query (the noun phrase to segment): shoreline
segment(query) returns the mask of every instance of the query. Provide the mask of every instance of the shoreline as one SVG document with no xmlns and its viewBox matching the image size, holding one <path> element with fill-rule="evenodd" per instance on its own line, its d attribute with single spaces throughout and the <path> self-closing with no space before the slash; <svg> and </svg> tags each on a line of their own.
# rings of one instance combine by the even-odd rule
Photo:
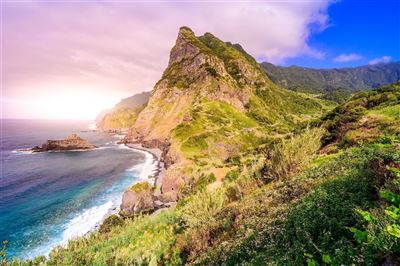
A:
<svg viewBox="0 0 400 266">
<path fill-rule="evenodd" d="M 156 148 L 147 148 L 143 147 L 141 143 L 128 143 L 124 145 L 132 149 L 140 151 L 150 153 L 153 157 L 153 162 L 157 162 L 157 169 L 155 170 L 154 177 L 154 183 L 151 185 L 155 188 L 154 195 L 157 196 L 161 195 L 161 186 L 164 175 L 166 170 L 165 165 L 161 158 L 162 152 L 160 149 Z"/>
<path fill-rule="evenodd" d="M 129 185 L 124 191 L 135 184 L 141 182 L 146 181 L 150 181 L 151 179 L 144 177 L 140 176 L 142 171 L 146 171 L 146 167 L 152 167 L 154 164 L 154 169 L 150 169 L 152 172 L 152 176 L 154 180 L 153 184 L 151 184 L 155 189 L 154 195 L 158 196 L 161 192 L 159 184 L 161 184 L 165 171 L 164 163 L 162 162 L 161 157 L 162 151 L 158 149 L 151 149 L 142 147 L 140 143 L 135 144 L 119 144 L 132 150 L 143 153 L 146 153 L 151 156 L 151 161 L 147 161 L 147 157 L 145 159 L 143 167 L 138 174 L 139 174 L 139 178 Z M 110 208 L 104 215 L 102 219 L 97 222 L 85 233 L 81 235 L 77 235 L 71 238 L 67 239 L 64 238 L 59 244 L 51 245 L 49 250 L 42 255 L 48 257 L 52 250 L 58 246 L 67 247 L 69 241 L 81 237 L 87 238 L 91 233 L 98 231 L 104 222 L 107 218 L 113 215 L 119 215 L 121 209 L 122 197 L 123 193 L 122 193 L 120 201 L 115 205 Z M 93 207 L 85 211 L 89 211 L 96 207 Z M 77 220 L 77 217 L 73 218 Z M 98 207 L 102 205 L 98 205 Z"/>
<path fill-rule="evenodd" d="M 161 186 L 162 179 L 165 173 L 165 168 L 164 163 L 161 159 L 162 150 L 156 148 L 152 149 L 146 148 L 141 145 L 141 143 L 128 143 L 126 144 L 122 144 L 126 147 L 133 150 L 150 154 L 152 156 L 152 160 L 151 164 L 156 164 L 156 169 L 152 171 L 154 171 L 154 183 L 150 185 L 156 188 L 155 189 L 154 195 L 158 197 L 161 193 Z M 82 236 L 87 237 L 91 233 L 99 229 L 106 219 L 112 215 L 119 215 L 120 209 L 120 205 L 123 203 L 121 198 L 121 202 L 115 207 L 109 210 L 102 220 L 95 224 L 93 228 L 90 229 L 87 233 Z M 138 179 L 129 186 L 132 186 L 137 183 L 143 181 L 147 181 L 150 179 L 142 179 Z M 128 186 L 125 190 L 129 188 Z"/>
</svg>

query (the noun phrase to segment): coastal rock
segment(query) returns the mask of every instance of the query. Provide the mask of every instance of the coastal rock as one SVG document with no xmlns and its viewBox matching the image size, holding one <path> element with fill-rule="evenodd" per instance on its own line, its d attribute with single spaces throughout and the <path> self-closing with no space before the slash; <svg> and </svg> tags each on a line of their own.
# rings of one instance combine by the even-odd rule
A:
<svg viewBox="0 0 400 266">
<path fill-rule="evenodd" d="M 121 208 L 123 215 L 129 216 L 146 212 L 149 212 L 155 209 L 153 193 L 151 186 L 148 182 L 142 182 L 136 184 L 124 192 L 122 200 Z"/>
<path fill-rule="evenodd" d="M 87 150 L 96 148 L 96 147 L 85 140 L 81 138 L 77 135 L 76 134 L 72 134 L 63 140 L 47 140 L 41 147 L 37 146 L 33 147 L 30 151 L 35 152 L 56 151 L 80 150 Z"/>
<path fill-rule="evenodd" d="M 162 194 L 160 196 L 160 200 L 164 202 L 172 202 L 177 200 L 180 196 L 180 191 L 183 186 L 187 183 L 187 178 L 181 173 L 183 172 L 179 170 L 181 169 L 174 168 L 170 168 L 166 173 L 162 180 L 161 190 Z"/>
</svg>

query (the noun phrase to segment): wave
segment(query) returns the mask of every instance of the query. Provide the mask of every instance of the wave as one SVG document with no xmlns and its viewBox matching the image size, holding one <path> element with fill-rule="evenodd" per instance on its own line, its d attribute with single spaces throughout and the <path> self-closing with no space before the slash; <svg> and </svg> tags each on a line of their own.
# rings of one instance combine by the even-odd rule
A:
<svg viewBox="0 0 400 266">
<path fill-rule="evenodd" d="M 154 177 L 158 170 L 158 161 L 150 152 L 132 148 L 122 145 L 118 145 L 118 148 L 132 150 L 145 156 L 143 163 L 137 164 L 125 170 L 124 176 L 130 176 L 130 178 L 113 185 L 98 197 L 95 202 L 98 201 L 97 205 L 89 207 L 72 216 L 64 224 L 58 225 L 56 236 L 53 236 L 49 242 L 34 249 L 27 257 L 32 258 L 39 255 L 43 255 L 48 256 L 52 249 L 60 245 L 65 247 L 69 241 L 75 238 L 84 236 L 93 231 L 99 228 L 104 219 L 111 215 L 119 212 L 119 206 L 121 202 L 123 190 L 127 187 L 135 183 L 142 181 L 150 182 L 149 176 Z"/>
<path fill-rule="evenodd" d="M 88 125 L 89 130 L 97 130 L 97 127 L 96 122 L 93 122 Z"/>
<path fill-rule="evenodd" d="M 99 206 L 95 206 L 85 211 L 81 214 L 71 220 L 66 226 L 66 228 L 63 233 L 63 240 L 61 241 L 61 245 L 67 245 L 68 241 L 77 237 L 83 236 L 95 228 L 109 215 L 111 210 L 115 207 L 111 200 Z"/>
<path fill-rule="evenodd" d="M 141 164 L 135 165 L 131 168 L 127 170 L 132 171 L 133 171 L 137 172 L 139 176 L 139 180 L 144 181 L 148 181 L 150 177 L 154 178 L 154 176 L 157 172 L 159 167 L 158 166 L 158 160 L 156 160 L 154 155 L 151 153 L 147 151 L 142 150 L 128 147 L 123 145 L 129 149 L 135 150 L 137 152 L 141 153 L 145 155 L 145 161 Z"/>
</svg>

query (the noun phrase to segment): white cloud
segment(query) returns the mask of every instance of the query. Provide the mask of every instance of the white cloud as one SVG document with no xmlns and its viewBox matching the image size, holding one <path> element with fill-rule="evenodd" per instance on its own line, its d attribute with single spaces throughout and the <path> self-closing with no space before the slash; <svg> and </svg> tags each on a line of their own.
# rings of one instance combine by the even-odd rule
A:
<svg viewBox="0 0 400 266">
<path fill-rule="evenodd" d="M 391 61 L 393 59 L 389 56 L 384 56 L 376 58 L 375 58 L 369 61 L 368 63 L 371 65 L 382 63 L 387 63 Z"/>
<path fill-rule="evenodd" d="M 341 54 L 333 59 L 334 62 L 339 62 L 341 63 L 353 61 L 357 61 L 363 58 L 361 55 L 353 53 L 349 53 L 351 54 Z"/>
<path fill-rule="evenodd" d="M 170 50 L 174 44 L 179 27 L 185 25 L 191 27 L 198 36 L 209 31 L 223 40 L 241 44 L 254 58 L 261 58 L 274 63 L 283 63 L 285 59 L 303 55 L 316 58 L 324 58 L 324 52 L 310 46 L 308 40 L 311 34 L 324 30 L 328 24 L 327 9 L 331 1 L 257 2 L 248 3 L 230 2 L 203 3 L 199 2 L 123 3 L 102 2 L 79 4 L 73 3 L 28 3 L 20 4 L 6 3 L 3 9 L 3 46 L 4 54 L 3 63 L 5 95 L 9 98 L 19 98 L 28 95 L 27 91 L 38 87 L 49 88 L 56 83 L 91 90 L 94 96 L 98 90 L 109 91 L 111 106 L 115 96 L 126 97 L 138 92 L 151 89 L 161 76 L 168 62 Z"/>
</svg>

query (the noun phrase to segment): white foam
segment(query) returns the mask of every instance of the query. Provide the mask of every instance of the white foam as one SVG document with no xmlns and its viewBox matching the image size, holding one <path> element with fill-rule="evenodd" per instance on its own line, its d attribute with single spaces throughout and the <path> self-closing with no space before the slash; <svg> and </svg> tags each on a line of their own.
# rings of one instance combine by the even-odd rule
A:
<svg viewBox="0 0 400 266">
<path fill-rule="evenodd" d="M 115 134 L 114 137 L 121 140 L 122 139 L 125 137 L 125 134 Z"/>
<path fill-rule="evenodd" d="M 63 232 L 61 237 L 55 239 L 50 243 L 38 247 L 31 252 L 28 257 L 32 258 L 38 255 L 43 255 L 47 256 L 53 248 L 59 245 L 66 246 L 69 240 L 86 235 L 88 233 L 96 229 L 104 220 L 108 215 L 119 212 L 119 207 L 122 195 L 119 193 L 113 193 L 112 188 L 107 192 L 109 197 L 107 202 L 101 205 L 95 206 L 85 210 L 68 221 L 63 227 Z M 148 176 L 154 176 L 158 168 L 158 162 L 150 152 L 138 149 L 128 147 L 125 145 L 118 145 L 119 148 L 124 149 L 126 148 L 145 155 L 145 159 L 143 163 L 136 165 L 131 168 L 126 170 L 128 172 L 135 172 L 138 177 L 137 182 L 142 181 L 150 182 Z M 104 149 L 109 147 L 100 147 Z"/>
<path fill-rule="evenodd" d="M 134 171 L 138 173 L 140 182 L 141 181 L 145 180 L 147 181 L 149 180 L 148 176 L 154 176 L 158 168 L 158 161 L 154 159 L 154 155 L 149 152 L 138 149 L 132 148 L 128 148 L 134 150 L 145 155 L 145 161 L 141 164 L 136 165 L 129 169 L 127 170 L 130 171 Z"/>
<path fill-rule="evenodd" d="M 95 122 L 93 122 L 88 125 L 89 130 L 97 130 L 97 126 Z"/>
<path fill-rule="evenodd" d="M 100 225 L 103 220 L 109 215 L 113 213 L 112 210 L 118 211 L 111 200 L 99 206 L 95 206 L 86 210 L 82 213 L 76 216 L 65 225 L 64 226 L 64 230 L 61 237 L 57 237 L 50 242 L 45 245 L 41 245 L 32 250 L 26 257 L 32 259 L 37 256 L 40 255 L 48 256 L 52 249 L 60 245 L 66 247 L 69 240 L 79 237 L 83 236 L 93 230 Z"/>
<path fill-rule="evenodd" d="M 63 233 L 63 239 L 61 243 L 62 245 L 66 245 L 68 242 L 68 240 L 78 237 L 83 236 L 93 229 L 106 218 L 110 211 L 114 206 L 112 201 L 108 201 L 101 205 L 93 207 L 85 211 L 81 214 L 72 219 L 66 226 L 66 228 Z"/>
</svg>

